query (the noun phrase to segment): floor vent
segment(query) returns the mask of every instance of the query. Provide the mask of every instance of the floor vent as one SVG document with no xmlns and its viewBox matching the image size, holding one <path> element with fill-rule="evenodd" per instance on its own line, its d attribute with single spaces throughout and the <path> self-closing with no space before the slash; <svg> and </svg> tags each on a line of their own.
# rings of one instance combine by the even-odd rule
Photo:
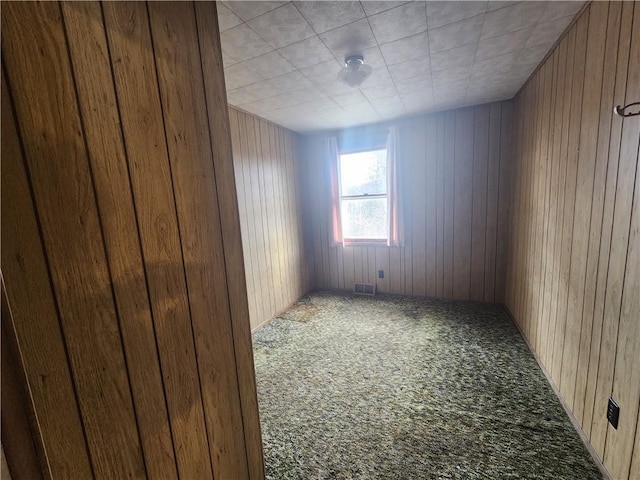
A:
<svg viewBox="0 0 640 480">
<path fill-rule="evenodd" d="M 353 292 L 354 294 L 371 296 L 375 296 L 375 292 L 376 288 L 375 284 L 367 283 L 355 283 L 354 285 Z"/>
</svg>

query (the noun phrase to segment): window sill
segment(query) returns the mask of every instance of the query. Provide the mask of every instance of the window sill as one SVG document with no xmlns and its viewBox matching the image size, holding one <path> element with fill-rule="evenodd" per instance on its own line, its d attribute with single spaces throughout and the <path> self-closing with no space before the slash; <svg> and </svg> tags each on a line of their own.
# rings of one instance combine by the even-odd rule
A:
<svg viewBox="0 0 640 480">
<path fill-rule="evenodd" d="M 376 240 L 370 239 L 372 240 L 344 240 L 342 245 L 345 247 L 386 247 L 388 240 L 386 239 L 380 240 Z"/>
</svg>

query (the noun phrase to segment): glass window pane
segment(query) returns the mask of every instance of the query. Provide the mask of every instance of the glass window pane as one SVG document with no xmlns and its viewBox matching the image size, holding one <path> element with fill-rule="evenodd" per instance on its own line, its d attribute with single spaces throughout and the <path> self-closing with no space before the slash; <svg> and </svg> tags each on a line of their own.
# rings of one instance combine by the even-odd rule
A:
<svg viewBox="0 0 640 480">
<path fill-rule="evenodd" d="M 347 239 L 387 239 L 387 198 L 373 198 L 371 199 L 343 199 L 341 203 L 341 211 L 343 227 L 343 236 Z"/>
<path fill-rule="evenodd" d="M 341 195 L 385 194 L 387 191 L 387 153 L 386 149 L 346 154 L 340 155 L 340 173 Z"/>
</svg>

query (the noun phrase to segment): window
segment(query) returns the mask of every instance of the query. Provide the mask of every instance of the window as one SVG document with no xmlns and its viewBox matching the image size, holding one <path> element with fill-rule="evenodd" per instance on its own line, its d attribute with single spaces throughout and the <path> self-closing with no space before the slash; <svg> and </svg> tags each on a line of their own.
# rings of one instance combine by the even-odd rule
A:
<svg viewBox="0 0 640 480">
<path fill-rule="evenodd" d="M 386 148 L 373 150 L 340 154 L 339 159 L 339 174 L 340 210 L 342 225 L 342 232 L 345 243 L 379 243 L 386 242 L 388 237 L 388 213 L 387 152 Z"/>
</svg>

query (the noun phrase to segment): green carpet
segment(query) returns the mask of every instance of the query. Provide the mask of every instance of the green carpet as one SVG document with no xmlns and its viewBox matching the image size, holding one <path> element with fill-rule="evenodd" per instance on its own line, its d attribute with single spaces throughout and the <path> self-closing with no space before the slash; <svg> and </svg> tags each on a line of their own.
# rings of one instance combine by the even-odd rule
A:
<svg viewBox="0 0 640 480">
<path fill-rule="evenodd" d="M 602 478 L 520 335 L 502 307 L 473 303 L 417 299 L 393 296 L 357 297 L 319 292 L 305 297 L 289 310 L 253 334 L 254 352 L 267 479 L 423 479 L 440 478 L 473 479 L 481 478 L 580 479 Z"/>
</svg>

